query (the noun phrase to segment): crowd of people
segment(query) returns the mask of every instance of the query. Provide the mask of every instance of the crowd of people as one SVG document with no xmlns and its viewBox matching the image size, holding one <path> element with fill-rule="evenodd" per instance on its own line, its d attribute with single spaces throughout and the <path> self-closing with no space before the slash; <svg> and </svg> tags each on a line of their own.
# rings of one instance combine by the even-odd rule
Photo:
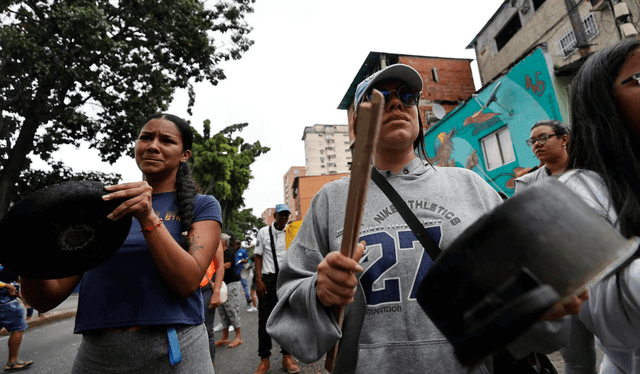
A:
<svg viewBox="0 0 640 374">
<path fill-rule="evenodd" d="M 258 347 L 257 374 L 270 372 L 273 339 L 281 346 L 281 366 L 289 373 L 301 372 L 294 358 L 306 363 L 318 362 L 339 341 L 334 373 L 542 373 L 553 370 L 537 361 L 546 353 L 560 349 L 567 374 L 619 373 L 640 374 L 640 259 L 633 259 L 614 273 L 589 287 L 588 296 L 560 306 L 566 312 L 555 317 L 548 352 L 540 350 L 539 335 L 524 335 L 518 347 L 507 347 L 500 354 L 515 365 L 507 370 L 491 356 L 471 368 L 458 363 L 452 346 L 415 301 L 418 285 L 434 261 L 391 202 L 389 196 L 376 182 L 369 185 L 366 202 L 364 216 L 353 258 L 340 253 L 349 179 L 345 178 L 326 184 L 314 198 L 296 237 L 287 250 L 285 240 L 290 211 L 286 204 L 276 204 L 273 223 L 259 230 L 252 260 L 239 239 L 222 232 L 221 206 L 214 196 L 199 194 L 188 165 L 194 137 L 187 123 L 178 116 L 157 112 L 141 125 L 135 147 L 135 160 L 144 177 L 142 181 L 109 186 L 103 199 L 124 201 L 107 217 L 113 221 L 134 216 L 131 229 L 123 245 L 110 259 L 83 274 L 60 279 L 20 278 L 20 287 L 26 303 L 44 313 L 59 305 L 80 285 L 74 333 L 83 334 L 72 373 L 215 373 L 216 348 L 232 349 L 243 344 L 240 308 L 258 312 Z M 515 181 L 516 193 L 545 178 L 557 178 L 571 188 L 625 237 L 640 236 L 640 47 L 640 40 L 626 40 L 591 55 L 577 73 L 572 87 L 571 124 L 549 119 L 533 124 L 527 143 L 541 164 Z M 425 153 L 424 132 L 418 107 L 423 84 L 420 74 L 409 65 L 393 64 L 360 81 L 348 114 L 350 136 L 357 137 L 357 117 L 371 102 L 375 89 L 384 97 L 380 131 L 374 153 L 373 170 L 406 201 L 425 201 L 449 212 L 444 216 L 431 209 L 412 210 L 438 248 L 444 250 L 479 218 L 503 203 L 503 199 L 484 179 L 469 169 L 435 167 Z M 18 360 L 17 353 L 25 326 L 16 283 L 0 281 L 0 309 L 3 325 L 10 333 L 7 372 L 30 368 L 34 362 Z M 606 355 L 599 368 L 595 361 L 596 343 Z M 214 340 L 216 310 L 220 319 L 222 337 Z M 343 325 L 336 319 L 335 310 L 345 308 Z M 521 348 L 530 340 L 530 349 Z"/>
</svg>

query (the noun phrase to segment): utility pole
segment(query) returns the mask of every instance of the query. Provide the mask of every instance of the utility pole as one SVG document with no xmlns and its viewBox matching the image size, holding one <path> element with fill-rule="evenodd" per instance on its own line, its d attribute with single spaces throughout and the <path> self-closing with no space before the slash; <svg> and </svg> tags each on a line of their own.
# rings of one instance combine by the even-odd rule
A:
<svg viewBox="0 0 640 374">
<path fill-rule="evenodd" d="M 564 0 L 568 13 L 570 20 L 576 39 L 576 49 L 577 47 L 582 58 L 590 53 L 590 47 L 588 43 L 586 34 L 583 23 L 577 8 L 578 5 L 575 0 Z"/>
</svg>

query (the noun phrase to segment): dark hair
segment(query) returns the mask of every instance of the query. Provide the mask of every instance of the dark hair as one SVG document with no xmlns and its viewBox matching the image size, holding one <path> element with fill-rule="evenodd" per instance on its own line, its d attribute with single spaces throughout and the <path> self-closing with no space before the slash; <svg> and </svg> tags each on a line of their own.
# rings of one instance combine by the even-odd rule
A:
<svg viewBox="0 0 640 374">
<path fill-rule="evenodd" d="M 638 146 L 633 144 L 635 137 L 630 131 L 626 121 L 619 112 L 614 89 L 614 83 L 629 54 L 640 47 L 640 40 L 631 39 L 623 41 L 613 46 L 604 49 L 590 56 L 581 68 L 574 79 L 572 86 L 571 116 L 573 125 L 572 136 L 569 146 L 569 154 L 568 167 L 593 170 L 601 175 L 610 194 L 612 203 L 617 214 L 621 232 L 626 237 L 640 234 L 640 158 L 638 154 Z"/>
<path fill-rule="evenodd" d="M 555 134 L 562 135 L 568 135 L 570 138 L 571 132 L 569 126 L 562 122 L 557 120 L 551 119 L 543 120 L 537 122 L 532 126 L 531 130 L 541 126 L 548 126 L 552 128 Z"/>
<path fill-rule="evenodd" d="M 178 210 L 177 214 L 181 221 L 182 235 L 179 241 L 180 246 L 189 252 L 190 249 L 190 243 L 187 235 L 193 222 L 195 197 L 197 193 L 197 186 L 191 175 L 191 171 L 187 162 L 182 162 L 179 167 L 176 176 L 176 201 Z M 182 139 L 183 147 L 183 151 L 191 150 L 193 143 L 193 134 L 189 125 L 181 117 L 166 113 L 157 113 L 146 119 L 145 124 L 154 119 L 163 119 L 172 122 L 180 132 Z"/>
</svg>

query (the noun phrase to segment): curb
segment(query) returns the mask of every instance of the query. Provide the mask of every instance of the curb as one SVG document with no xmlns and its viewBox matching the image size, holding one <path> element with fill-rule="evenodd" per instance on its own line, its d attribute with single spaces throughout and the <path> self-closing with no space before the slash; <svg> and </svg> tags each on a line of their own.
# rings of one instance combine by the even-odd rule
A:
<svg viewBox="0 0 640 374">
<path fill-rule="evenodd" d="M 47 312 L 47 315 L 43 318 L 33 318 L 27 322 L 28 328 L 31 328 L 57 321 L 76 316 L 76 310 L 69 310 L 71 311 L 51 312 Z M 0 332 L 0 336 L 6 336 L 10 334 L 3 328 Z"/>
</svg>

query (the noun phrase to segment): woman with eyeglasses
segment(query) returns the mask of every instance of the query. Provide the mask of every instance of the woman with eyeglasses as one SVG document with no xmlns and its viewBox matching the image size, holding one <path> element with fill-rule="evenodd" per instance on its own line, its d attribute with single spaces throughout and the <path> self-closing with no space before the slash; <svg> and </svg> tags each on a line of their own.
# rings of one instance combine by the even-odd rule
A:
<svg viewBox="0 0 640 374">
<path fill-rule="evenodd" d="M 515 192 L 521 191 L 528 186 L 536 182 L 552 176 L 557 178 L 565 172 L 568 158 L 567 146 L 569 141 L 570 131 L 569 127 L 565 124 L 559 121 L 558 120 L 543 120 L 535 123 L 531 130 L 530 139 L 527 140 L 527 144 L 531 147 L 535 155 L 540 160 L 541 165 L 535 168 L 519 178 L 515 179 Z"/>
<path fill-rule="evenodd" d="M 595 53 L 584 64 L 574 79 L 571 112 L 573 124 L 568 164 L 570 171 L 560 178 L 626 237 L 640 236 L 640 111 L 640 84 L 638 80 L 640 68 L 640 40 L 633 39 L 624 41 Z M 593 332 L 605 354 L 600 373 L 640 373 L 640 259 L 637 252 L 633 260 L 610 276 L 590 287 L 590 297 L 582 306 L 579 317 L 588 329 Z"/>
</svg>

